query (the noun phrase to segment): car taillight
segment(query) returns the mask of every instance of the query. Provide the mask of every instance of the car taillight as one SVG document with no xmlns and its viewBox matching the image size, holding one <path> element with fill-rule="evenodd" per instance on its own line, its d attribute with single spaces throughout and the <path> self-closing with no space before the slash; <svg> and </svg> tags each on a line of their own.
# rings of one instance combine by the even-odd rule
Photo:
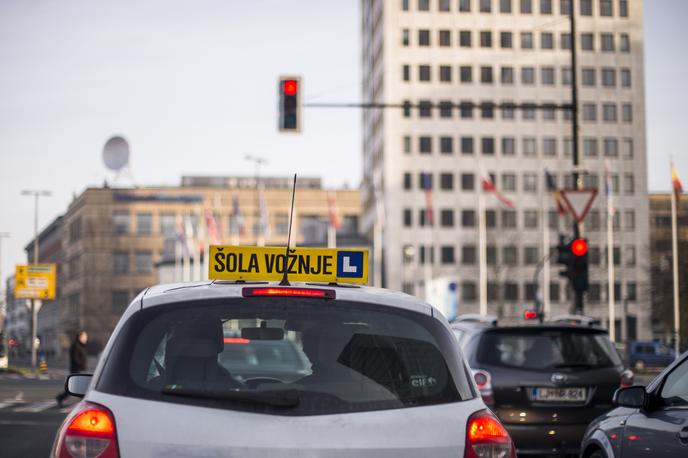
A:
<svg viewBox="0 0 688 458">
<path fill-rule="evenodd" d="M 336 294 L 334 290 L 325 289 L 305 288 L 277 287 L 247 287 L 242 289 L 242 293 L 243 297 L 258 297 L 262 296 L 283 297 L 297 297 L 314 298 L 335 299 Z"/>
<path fill-rule="evenodd" d="M 630 370 L 627 369 L 622 372 L 620 382 L 620 387 L 626 387 L 630 386 L 634 384 L 634 373 Z"/>
<path fill-rule="evenodd" d="M 111 412 L 103 406 L 87 402 L 82 402 L 71 412 L 58 433 L 58 438 L 53 456 L 57 458 L 119 458 L 118 447 L 114 418 Z"/>
<path fill-rule="evenodd" d="M 494 403 L 492 387 L 491 382 L 491 377 L 490 373 L 484 370 L 477 369 L 472 371 L 475 382 L 480 392 L 481 396 L 486 404 L 491 405 Z"/>
<path fill-rule="evenodd" d="M 469 419 L 467 425 L 466 441 L 464 458 L 516 458 L 516 453 L 514 445 L 509 435 L 506 430 L 494 414 L 487 410 L 483 410 L 473 414 Z"/>
</svg>

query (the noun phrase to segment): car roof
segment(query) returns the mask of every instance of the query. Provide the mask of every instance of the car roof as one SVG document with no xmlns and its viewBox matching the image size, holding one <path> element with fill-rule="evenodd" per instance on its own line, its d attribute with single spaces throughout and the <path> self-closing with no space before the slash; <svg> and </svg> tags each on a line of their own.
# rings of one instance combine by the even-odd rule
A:
<svg viewBox="0 0 688 458">
<path fill-rule="evenodd" d="M 247 287 L 263 286 L 276 287 L 280 286 L 278 282 L 248 282 L 242 283 L 223 281 L 205 281 L 155 285 L 147 289 L 141 297 L 141 307 L 145 308 L 183 302 L 229 298 L 242 298 L 242 288 Z M 347 301 L 377 304 L 416 312 L 434 316 L 440 315 L 439 311 L 435 313 L 433 307 L 413 296 L 401 292 L 366 286 L 338 285 L 291 282 L 291 287 L 317 288 L 334 290 L 336 294 L 335 301 Z"/>
<path fill-rule="evenodd" d="M 466 322 L 453 322 L 450 326 L 454 329 L 472 333 L 478 333 L 498 331 L 512 332 L 519 331 L 531 332 L 535 330 L 563 331 L 574 330 L 578 332 L 599 333 L 607 333 L 605 329 L 594 326 L 575 325 L 560 323 L 526 324 L 521 325 L 515 324 L 493 326 L 484 323 Z"/>
</svg>

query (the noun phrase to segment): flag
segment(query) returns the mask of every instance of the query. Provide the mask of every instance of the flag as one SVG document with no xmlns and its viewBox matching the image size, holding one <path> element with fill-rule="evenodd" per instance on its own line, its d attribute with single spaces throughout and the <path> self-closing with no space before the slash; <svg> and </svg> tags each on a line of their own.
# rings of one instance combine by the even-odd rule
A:
<svg viewBox="0 0 688 458">
<path fill-rule="evenodd" d="M 340 229 L 341 225 L 341 221 L 336 201 L 336 193 L 333 191 L 329 191 L 327 195 L 328 210 L 330 226 L 336 231 Z"/>
<path fill-rule="evenodd" d="M 613 189 L 610 171 L 609 165 L 609 161 L 605 160 L 604 171 L 605 178 L 604 182 L 605 194 L 607 202 L 607 212 L 609 216 L 613 216 L 615 212 L 615 208 L 613 202 Z"/>
<path fill-rule="evenodd" d="M 210 238 L 211 243 L 216 245 L 221 243 L 220 238 L 220 232 L 218 227 L 217 222 L 212 211 L 207 209 L 205 212 L 205 218 L 207 230 L 207 233 Z"/>
<path fill-rule="evenodd" d="M 244 219 L 240 207 L 239 199 L 237 194 L 234 194 L 232 200 L 232 222 L 230 230 L 235 235 L 245 235 L 245 228 Z"/>
<path fill-rule="evenodd" d="M 263 237 L 267 237 L 269 234 L 269 214 L 267 205 L 262 191 L 259 191 L 259 232 Z"/>
<path fill-rule="evenodd" d="M 177 240 L 180 245 L 182 249 L 182 256 L 186 257 L 190 256 L 190 251 L 188 247 L 187 236 L 186 237 L 185 226 L 181 223 L 177 224 L 176 234 Z"/>
<path fill-rule="evenodd" d="M 432 175 L 429 173 L 423 173 L 422 176 L 422 184 L 425 191 L 426 204 L 425 215 L 425 221 L 426 225 L 431 226 L 434 224 L 434 216 L 432 194 Z"/>
<path fill-rule="evenodd" d="M 563 201 L 563 198 L 559 189 L 556 184 L 554 176 L 546 169 L 545 170 L 546 186 L 548 191 L 551 193 L 555 201 L 558 212 L 560 216 L 566 215 L 567 211 Z"/>
<path fill-rule="evenodd" d="M 509 199 L 499 192 L 496 187 L 492 181 L 489 177 L 483 177 L 481 181 L 482 183 L 482 190 L 486 192 L 490 192 L 494 194 L 497 199 L 508 207 L 510 208 L 514 208 L 514 203 Z"/>
<path fill-rule="evenodd" d="M 196 237 L 195 231 L 193 225 L 192 219 L 190 214 L 184 218 L 185 220 L 184 231 L 184 235 L 187 247 L 186 249 L 189 253 L 193 252 L 194 248 L 194 240 Z"/>
<path fill-rule="evenodd" d="M 675 194 L 676 200 L 678 201 L 683 191 L 682 183 L 678 174 L 677 170 L 675 166 L 672 161 L 671 166 L 671 176 L 673 191 Z"/>
</svg>

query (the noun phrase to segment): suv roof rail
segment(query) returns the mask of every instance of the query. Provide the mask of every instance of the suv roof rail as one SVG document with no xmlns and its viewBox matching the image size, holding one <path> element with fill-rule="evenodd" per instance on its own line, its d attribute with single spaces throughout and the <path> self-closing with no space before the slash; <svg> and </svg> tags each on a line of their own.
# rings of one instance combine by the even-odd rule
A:
<svg viewBox="0 0 688 458">
<path fill-rule="evenodd" d="M 598 319 L 582 315 L 572 314 L 563 314 L 552 317 L 548 322 L 553 323 L 561 323 L 584 326 L 590 326 L 588 327 L 596 326 L 600 324 L 600 320 Z"/>
<path fill-rule="evenodd" d="M 457 323 L 461 322 L 466 323 L 477 323 L 488 324 L 493 326 L 497 326 L 498 322 L 498 318 L 493 315 L 469 314 L 464 314 L 458 316 L 452 323 Z"/>
</svg>

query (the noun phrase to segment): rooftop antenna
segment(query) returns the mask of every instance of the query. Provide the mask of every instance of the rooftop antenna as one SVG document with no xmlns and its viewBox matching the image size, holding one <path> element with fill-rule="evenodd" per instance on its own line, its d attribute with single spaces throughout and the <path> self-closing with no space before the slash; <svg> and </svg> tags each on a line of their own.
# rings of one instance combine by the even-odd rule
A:
<svg viewBox="0 0 688 458">
<path fill-rule="evenodd" d="M 288 232 L 288 238 L 286 246 L 285 254 L 285 258 L 283 272 L 283 277 L 279 285 L 282 286 L 290 286 L 288 279 L 288 262 L 290 243 L 291 233 L 293 220 L 293 216 L 295 196 L 295 190 L 296 186 L 297 174 L 294 174 L 293 186 L 292 191 L 292 196 L 290 216 Z"/>
</svg>

